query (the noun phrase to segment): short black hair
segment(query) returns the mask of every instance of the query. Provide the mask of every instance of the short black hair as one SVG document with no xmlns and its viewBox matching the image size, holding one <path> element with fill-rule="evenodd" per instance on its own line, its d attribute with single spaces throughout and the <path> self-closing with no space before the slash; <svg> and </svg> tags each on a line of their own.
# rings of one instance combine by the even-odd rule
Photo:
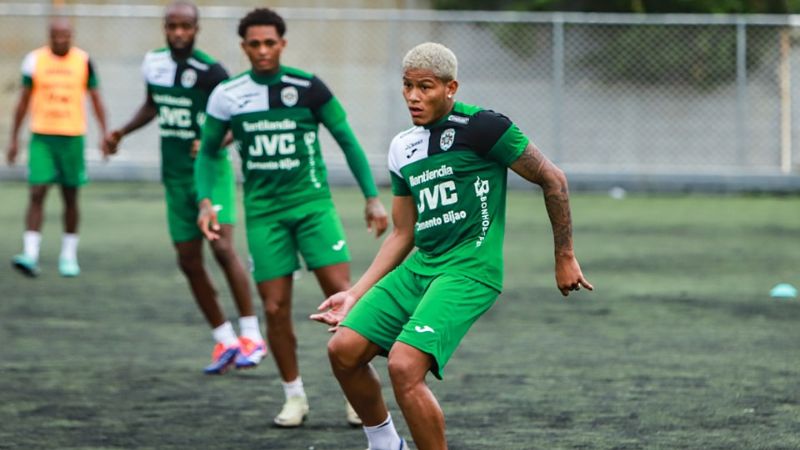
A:
<svg viewBox="0 0 800 450">
<path fill-rule="evenodd" d="M 286 25 L 282 17 L 274 11 L 268 8 L 257 8 L 250 12 L 240 20 L 238 28 L 238 33 L 241 38 L 245 37 L 247 30 L 250 26 L 274 26 L 280 37 L 283 37 L 286 31 Z"/>
</svg>

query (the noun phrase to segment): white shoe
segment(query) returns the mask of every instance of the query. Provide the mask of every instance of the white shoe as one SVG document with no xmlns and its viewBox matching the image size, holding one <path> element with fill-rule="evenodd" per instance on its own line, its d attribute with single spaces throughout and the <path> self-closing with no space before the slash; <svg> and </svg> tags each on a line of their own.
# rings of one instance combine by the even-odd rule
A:
<svg viewBox="0 0 800 450">
<path fill-rule="evenodd" d="M 346 419 L 348 424 L 353 427 L 358 427 L 363 425 L 362 421 L 350 403 L 346 401 Z"/>
<path fill-rule="evenodd" d="M 274 424 L 279 427 L 288 428 L 298 427 L 302 425 L 308 415 L 309 409 L 307 398 L 304 396 L 292 396 L 286 400 L 280 413 L 274 419 Z"/>
</svg>

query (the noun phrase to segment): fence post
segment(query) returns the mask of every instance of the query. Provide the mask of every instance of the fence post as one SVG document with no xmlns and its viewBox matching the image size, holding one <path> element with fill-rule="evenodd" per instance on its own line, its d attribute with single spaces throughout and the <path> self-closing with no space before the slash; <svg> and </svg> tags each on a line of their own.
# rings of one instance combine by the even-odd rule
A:
<svg viewBox="0 0 800 450">
<path fill-rule="evenodd" d="M 553 63 L 553 87 L 552 91 L 553 111 L 553 148 L 548 151 L 554 161 L 561 162 L 561 158 L 564 154 L 562 134 L 563 117 L 564 85 L 564 20 L 562 14 L 555 14 L 552 21 L 553 33 L 553 47 L 552 51 Z"/>
<path fill-rule="evenodd" d="M 789 29 L 784 27 L 780 31 L 780 64 L 779 69 L 781 108 L 781 142 L 780 165 L 782 174 L 790 174 L 792 163 L 792 141 L 791 118 L 792 113 L 791 96 L 791 82 L 790 51 L 791 47 Z"/>
<path fill-rule="evenodd" d="M 400 64 L 397 63 L 403 55 L 399 46 L 400 38 L 399 24 L 397 20 L 389 21 L 387 46 L 388 64 L 384 65 L 385 75 L 385 80 L 397 80 Z M 392 85 L 390 89 L 385 89 L 386 115 L 386 119 L 384 125 L 384 135 L 386 139 L 390 139 L 398 132 L 396 126 L 405 122 L 400 120 L 401 111 L 405 108 L 394 108 L 397 96 L 397 89 Z M 386 147 L 383 151 L 388 150 L 388 141 Z"/>
<path fill-rule="evenodd" d="M 746 162 L 747 140 L 747 75 L 746 58 L 747 52 L 746 29 L 746 20 L 741 16 L 737 18 L 736 31 L 736 122 L 737 148 L 737 161 L 740 166 L 744 167 Z"/>
</svg>

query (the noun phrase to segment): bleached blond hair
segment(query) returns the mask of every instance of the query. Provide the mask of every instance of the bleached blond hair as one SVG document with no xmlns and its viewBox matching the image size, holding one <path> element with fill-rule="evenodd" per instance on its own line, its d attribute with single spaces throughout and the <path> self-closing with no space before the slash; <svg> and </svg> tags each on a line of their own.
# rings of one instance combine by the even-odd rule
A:
<svg viewBox="0 0 800 450">
<path fill-rule="evenodd" d="M 441 44 L 432 42 L 427 42 L 418 45 L 413 48 L 407 53 L 403 59 L 402 66 L 403 71 L 416 69 L 429 70 L 433 72 L 436 77 L 444 81 L 448 81 L 455 80 L 457 76 L 457 59 L 454 53 L 448 48 Z"/>
</svg>

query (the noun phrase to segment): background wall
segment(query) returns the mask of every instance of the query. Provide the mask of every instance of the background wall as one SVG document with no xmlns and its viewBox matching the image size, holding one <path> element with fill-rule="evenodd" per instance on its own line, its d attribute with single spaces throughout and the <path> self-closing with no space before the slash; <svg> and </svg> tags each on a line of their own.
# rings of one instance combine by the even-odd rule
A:
<svg viewBox="0 0 800 450">
<path fill-rule="evenodd" d="M 283 62 L 319 74 L 344 104 L 380 181 L 386 183 L 385 151 L 393 135 L 411 125 L 400 94 L 400 59 L 415 44 L 433 39 L 451 47 L 459 57 L 460 100 L 503 112 L 515 121 L 547 155 L 568 172 L 575 187 L 604 189 L 608 184 L 647 189 L 727 189 L 800 190 L 798 136 L 791 113 L 800 99 L 800 77 L 793 16 L 618 15 L 490 12 L 450 12 L 402 9 L 415 2 L 341 2 L 369 9 L 277 7 L 289 22 Z M 70 5 L 64 11 L 75 20 L 76 44 L 90 52 L 98 68 L 112 128 L 125 122 L 145 97 L 139 67 L 144 51 L 165 45 L 160 23 L 164 5 L 135 5 L 119 2 Z M 25 53 L 45 42 L 48 4 L 0 3 L 0 112 L 0 134 L 7 136 L 19 86 L 19 65 Z M 124 140 L 122 153 L 107 164 L 100 161 L 95 129 L 89 130 L 87 153 L 94 178 L 157 178 L 158 142 L 155 123 Z M 251 7 L 202 6 L 198 46 L 220 59 L 233 74 L 248 67 L 238 45 L 237 22 Z M 335 182 L 350 179 L 340 151 L 326 133 L 322 144 Z M 0 178 L 24 178 L 24 168 L 1 168 Z"/>
</svg>

